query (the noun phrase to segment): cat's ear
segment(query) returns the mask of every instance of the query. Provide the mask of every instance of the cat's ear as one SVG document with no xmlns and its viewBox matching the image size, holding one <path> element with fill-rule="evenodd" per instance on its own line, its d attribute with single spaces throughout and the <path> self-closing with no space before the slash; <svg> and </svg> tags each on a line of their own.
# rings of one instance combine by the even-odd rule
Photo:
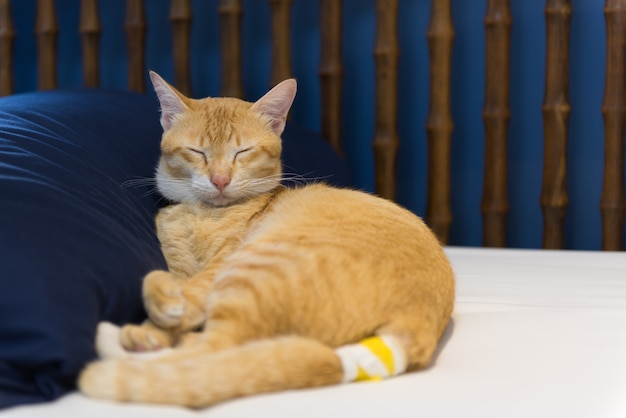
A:
<svg viewBox="0 0 626 418">
<path fill-rule="evenodd" d="M 285 126 L 287 115 L 295 97 L 297 89 L 297 84 L 295 79 L 287 79 L 277 85 L 252 105 L 252 109 L 260 113 L 267 118 L 272 129 L 276 135 L 281 135 Z"/>
<path fill-rule="evenodd" d="M 189 109 L 186 97 L 172 86 L 170 85 L 154 71 L 150 71 L 149 74 L 156 93 L 161 106 L 161 116 L 160 121 L 164 130 L 168 130 L 172 125 L 174 120 L 182 113 Z"/>
</svg>

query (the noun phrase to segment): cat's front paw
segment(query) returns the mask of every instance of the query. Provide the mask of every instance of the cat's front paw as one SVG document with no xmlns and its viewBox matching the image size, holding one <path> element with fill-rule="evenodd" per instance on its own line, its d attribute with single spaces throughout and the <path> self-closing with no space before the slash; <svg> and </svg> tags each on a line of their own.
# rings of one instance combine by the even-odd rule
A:
<svg viewBox="0 0 626 418">
<path fill-rule="evenodd" d="M 137 352 L 156 351 L 167 347 L 171 347 L 173 343 L 173 338 L 167 331 L 160 329 L 147 321 L 141 325 L 125 325 L 120 332 L 120 337 L 121 345 L 127 350 Z"/>
<path fill-rule="evenodd" d="M 185 302 L 181 286 L 169 272 L 157 270 L 150 273 L 145 277 L 143 284 L 143 294 L 144 304 L 149 317 L 157 325 L 164 328 L 172 328 L 180 325 L 185 309 Z"/>
</svg>

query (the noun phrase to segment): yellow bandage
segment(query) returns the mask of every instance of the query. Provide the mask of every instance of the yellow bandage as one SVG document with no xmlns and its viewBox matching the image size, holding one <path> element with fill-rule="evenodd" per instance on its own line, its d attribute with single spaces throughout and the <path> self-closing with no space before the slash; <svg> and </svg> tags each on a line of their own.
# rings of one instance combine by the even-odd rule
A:
<svg viewBox="0 0 626 418">
<path fill-rule="evenodd" d="M 406 357 L 403 348 L 393 336 L 375 336 L 363 340 L 357 344 L 342 346 L 335 351 L 341 360 L 344 372 L 344 382 L 360 381 L 367 380 L 377 380 L 402 373 L 406 370 Z"/>
</svg>

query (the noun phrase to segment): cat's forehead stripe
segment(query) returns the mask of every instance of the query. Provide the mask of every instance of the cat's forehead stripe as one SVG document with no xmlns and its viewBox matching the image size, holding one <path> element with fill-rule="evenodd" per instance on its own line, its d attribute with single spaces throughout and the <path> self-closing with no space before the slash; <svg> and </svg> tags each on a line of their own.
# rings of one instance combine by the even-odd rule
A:
<svg viewBox="0 0 626 418">
<path fill-rule="evenodd" d="M 205 123 L 203 128 L 205 140 L 211 141 L 212 144 L 204 144 L 207 145 L 220 145 L 226 143 L 232 143 L 234 140 L 237 147 L 241 146 L 243 138 L 242 127 L 246 126 L 242 122 L 242 116 L 241 111 L 249 107 L 245 102 L 239 101 L 236 102 L 214 99 L 214 101 L 206 103 L 200 118 Z M 231 104 L 241 102 L 241 106 L 233 106 Z"/>
</svg>

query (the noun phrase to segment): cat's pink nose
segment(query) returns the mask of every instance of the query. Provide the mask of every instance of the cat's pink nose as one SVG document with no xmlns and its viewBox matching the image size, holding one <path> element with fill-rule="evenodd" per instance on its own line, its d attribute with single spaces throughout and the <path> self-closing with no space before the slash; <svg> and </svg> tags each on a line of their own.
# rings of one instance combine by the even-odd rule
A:
<svg viewBox="0 0 626 418">
<path fill-rule="evenodd" d="M 227 187 L 231 180 L 231 178 L 227 176 L 217 175 L 213 175 L 210 179 L 211 183 L 221 192 Z"/>
</svg>

